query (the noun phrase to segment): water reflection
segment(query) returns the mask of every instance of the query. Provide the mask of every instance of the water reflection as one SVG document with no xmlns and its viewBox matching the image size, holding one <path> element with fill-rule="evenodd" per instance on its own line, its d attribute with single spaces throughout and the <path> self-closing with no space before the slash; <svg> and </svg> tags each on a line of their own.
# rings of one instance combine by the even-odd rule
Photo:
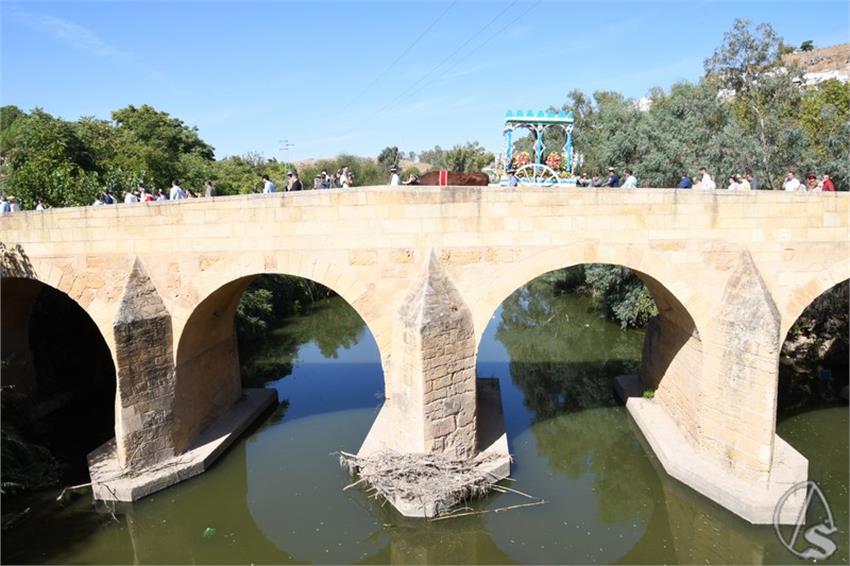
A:
<svg viewBox="0 0 850 566">
<path fill-rule="evenodd" d="M 241 349 L 242 378 L 245 385 L 258 385 L 290 375 L 299 357 L 300 350 L 307 345 L 316 348 L 321 355 L 319 361 L 338 359 L 340 350 L 351 348 L 359 343 L 364 333 L 365 323 L 355 310 L 337 295 L 330 298 L 318 300 L 305 316 L 293 316 L 283 322 L 269 333 L 269 338 L 260 345 L 242 344 Z"/>
<path fill-rule="evenodd" d="M 533 413 L 535 422 L 568 412 L 597 407 L 610 407 L 618 404 L 613 391 L 613 378 L 624 373 L 633 373 L 637 370 L 642 342 L 642 332 L 623 330 L 598 316 L 590 301 L 581 296 L 558 296 L 553 293 L 553 284 L 542 277 L 515 292 L 503 303 L 495 338 L 503 344 L 510 361 L 510 376 L 523 393 L 525 407 Z"/>
<path fill-rule="evenodd" d="M 4 532 L 3 561 L 63 563 L 492 563 L 788 563 L 793 559 L 777 541 L 771 527 L 753 527 L 666 475 L 623 408 L 613 401 L 611 378 L 636 366 L 643 336 L 598 318 L 587 298 L 558 295 L 549 286 L 534 284 L 509 297 L 486 330 L 479 353 L 478 374 L 500 378 L 510 448 L 515 458 L 513 487 L 545 499 L 547 505 L 495 513 L 494 509 L 528 501 L 515 494 L 499 494 L 472 503 L 471 508 L 490 513 L 436 522 L 406 519 L 358 489 L 342 490 L 351 480 L 330 454 L 337 450 L 356 451 L 371 425 L 382 400 L 383 377 L 376 345 L 363 326 L 353 338 L 354 325 L 331 339 L 337 319 L 345 318 L 342 302 L 329 302 L 319 323 L 292 318 L 276 331 L 285 334 L 286 347 L 270 343 L 259 358 L 288 367 L 287 376 L 269 382 L 287 402 L 237 444 L 207 473 L 118 511 L 119 524 L 107 514 L 93 512 L 90 501 L 84 496 L 62 505 L 45 496 L 30 519 L 10 533 Z M 825 492 L 842 532 L 835 539 L 840 548 L 830 562 L 847 562 L 848 482 L 848 415 L 846 409 L 808 412 L 780 422 L 777 431 L 810 459 L 810 473 Z"/>
</svg>

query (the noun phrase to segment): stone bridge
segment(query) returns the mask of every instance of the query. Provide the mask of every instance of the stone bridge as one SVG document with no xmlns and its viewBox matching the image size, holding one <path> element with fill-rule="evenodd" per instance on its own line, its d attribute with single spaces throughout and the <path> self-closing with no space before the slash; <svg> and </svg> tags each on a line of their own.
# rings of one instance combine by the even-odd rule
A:
<svg viewBox="0 0 850 566">
<path fill-rule="evenodd" d="M 618 264 L 634 270 L 650 289 L 660 312 L 646 332 L 638 389 L 655 388 L 654 399 L 629 398 L 627 407 L 668 473 L 752 522 L 770 522 L 775 503 L 790 485 L 807 477 L 807 460 L 775 434 L 779 351 L 787 331 L 807 305 L 825 291 L 850 277 L 850 194 L 738 193 L 647 189 L 633 190 L 366 187 L 353 190 L 312 191 L 29 212 L 0 217 L 0 239 L 3 244 L 3 358 L 16 351 L 15 363 L 4 370 L 3 383 L 32 384 L 32 366 L 27 339 L 29 310 L 42 284 L 60 290 L 86 310 L 102 333 L 116 368 L 115 440 L 89 461 L 94 469 L 108 459 L 113 474 L 154 469 L 233 429 L 221 422 L 242 396 L 233 315 L 242 293 L 258 273 L 286 274 L 311 279 L 337 292 L 360 314 L 379 346 L 387 396 L 379 419 L 388 425 L 380 446 L 408 451 L 448 451 L 469 457 L 477 452 L 475 360 L 479 338 L 500 303 L 517 288 L 549 271 L 586 263 Z M 203 464 L 170 481 L 160 478 L 157 488 L 202 470 Z M 117 497 L 131 499 L 152 491 L 146 487 Z M 211 448 L 201 456 L 205 466 L 219 448 Z"/>
</svg>

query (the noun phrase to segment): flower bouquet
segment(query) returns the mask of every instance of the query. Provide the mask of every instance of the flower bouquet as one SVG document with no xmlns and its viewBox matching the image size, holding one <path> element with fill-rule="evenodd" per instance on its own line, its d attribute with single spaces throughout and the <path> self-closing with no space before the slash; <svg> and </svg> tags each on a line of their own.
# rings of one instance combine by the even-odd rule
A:
<svg viewBox="0 0 850 566">
<path fill-rule="evenodd" d="M 515 168 L 518 168 L 531 163 L 531 159 L 529 153 L 526 151 L 522 151 L 515 155 L 512 161 Z"/>
<path fill-rule="evenodd" d="M 560 171 L 563 167 L 563 159 L 561 154 L 557 152 L 552 152 L 548 154 L 545 160 L 546 165 L 552 169 L 556 171 Z"/>
</svg>

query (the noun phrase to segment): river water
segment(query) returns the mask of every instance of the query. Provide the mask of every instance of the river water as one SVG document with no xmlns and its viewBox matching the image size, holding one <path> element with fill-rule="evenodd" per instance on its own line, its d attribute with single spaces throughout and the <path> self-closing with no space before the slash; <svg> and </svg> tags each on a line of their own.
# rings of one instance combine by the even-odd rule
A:
<svg viewBox="0 0 850 566">
<path fill-rule="evenodd" d="M 93 506 L 88 492 L 65 502 L 55 502 L 56 490 L 16 499 L 3 512 L 29 506 L 31 511 L 3 534 L 3 563 L 577 563 L 787 563 L 797 560 L 779 542 L 771 526 L 754 527 L 666 476 L 612 391 L 612 378 L 637 368 L 643 333 L 624 329 L 597 316 L 588 298 L 555 293 L 545 280 L 537 280 L 512 295 L 496 312 L 484 334 L 478 357 L 478 376 L 500 379 L 507 433 L 514 458 L 512 487 L 546 500 L 546 505 L 434 522 L 405 519 L 357 489 L 341 491 L 351 480 L 332 454 L 338 450 L 356 452 L 382 403 L 383 381 L 377 347 L 366 328 L 336 339 L 333 321 L 351 317 L 350 306 L 333 298 L 312 314 L 284 322 L 260 356 L 285 368 L 285 376 L 266 384 L 277 389 L 282 403 L 233 447 L 207 473 L 131 505 Z M 848 562 L 848 411 L 846 405 L 811 410 L 779 421 L 778 433 L 810 459 L 810 478 L 816 480 L 829 503 L 839 532 L 831 536 L 838 549 L 829 562 Z M 496 494 L 471 505 L 476 509 L 494 509 L 526 501 L 521 496 Z M 321 339 L 292 340 L 292 336 L 317 336 Z"/>
</svg>

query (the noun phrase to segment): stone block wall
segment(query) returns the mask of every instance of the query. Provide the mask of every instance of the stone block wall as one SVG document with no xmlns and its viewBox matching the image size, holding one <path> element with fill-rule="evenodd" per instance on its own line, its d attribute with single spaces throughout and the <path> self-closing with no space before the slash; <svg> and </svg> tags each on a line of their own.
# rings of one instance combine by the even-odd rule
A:
<svg viewBox="0 0 850 566">
<path fill-rule="evenodd" d="M 176 445 L 179 451 L 185 451 L 201 431 L 235 402 L 241 394 L 241 376 L 235 328 L 235 311 L 242 294 L 254 277 L 246 277 L 233 282 L 215 291 L 200 305 L 196 308 L 184 327 L 183 336 L 179 343 L 176 359 L 175 424 L 174 432 Z"/>
<path fill-rule="evenodd" d="M 139 259 L 134 264 L 113 327 L 114 342 L 117 354 L 116 359 L 117 392 L 116 397 L 116 439 L 119 462 L 126 470 L 140 470 L 168 459 L 177 453 L 173 439 L 175 378 L 173 358 L 171 317 Z"/>
<path fill-rule="evenodd" d="M 446 453 L 462 458 L 474 456 L 476 445 L 475 335 L 471 314 L 449 279 L 436 256 L 431 253 L 426 267 L 399 309 L 394 335 L 397 346 L 394 350 L 389 401 L 397 410 L 397 422 L 416 420 L 419 426 L 411 426 L 412 446 L 421 451 Z"/>
<path fill-rule="evenodd" d="M 780 338 L 780 315 L 749 253 L 741 253 L 724 287 L 722 298 L 713 309 L 712 324 L 706 334 L 708 343 L 704 374 L 707 378 L 700 400 L 700 422 L 702 433 L 699 439 L 701 449 L 738 476 L 753 481 L 767 483 L 773 458 Z"/>
</svg>

